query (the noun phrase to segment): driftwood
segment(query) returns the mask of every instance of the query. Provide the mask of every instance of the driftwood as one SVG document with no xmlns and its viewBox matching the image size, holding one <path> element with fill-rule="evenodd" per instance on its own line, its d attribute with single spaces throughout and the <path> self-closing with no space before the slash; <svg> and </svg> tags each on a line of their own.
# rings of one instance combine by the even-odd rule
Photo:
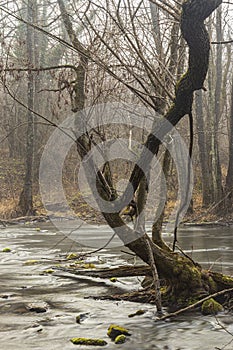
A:
<svg viewBox="0 0 233 350">
<path fill-rule="evenodd" d="M 143 265 L 139 265 L 141 266 L 120 266 L 116 268 L 96 269 L 80 269 L 69 267 L 54 267 L 55 270 L 59 270 L 61 271 L 70 273 L 76 276 L 83 276 L 101 278 L 124 277 L 129 277 L 142 276 L 151 275 L 151 269 L 149 266 Z"/>
<path fill-rule="evenodd" d="M 44 222 L 49 220 L 49 217 L 44 215 L 39 215 L 41 216 L 25 216 L 9 219 L 0 219 L 0 224 L 1 224 L 6 227 L 8 225 L 13 225 L 21 223 L 30 222 Z"/>
</svg>

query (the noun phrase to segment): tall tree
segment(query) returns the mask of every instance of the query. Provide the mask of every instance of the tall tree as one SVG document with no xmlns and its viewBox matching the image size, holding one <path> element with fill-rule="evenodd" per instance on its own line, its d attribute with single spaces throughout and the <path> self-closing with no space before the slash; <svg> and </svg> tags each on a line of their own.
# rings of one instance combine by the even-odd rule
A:
<svg viewBox="0 0 233 350">
<path fill-rule="evenodd" d="M 229 212 L 231 212 L 233 207 L 233 75 L 232 73 L 231 90 L 231 104 L 229 120 L 229 157 L 227 173 L 226 180 L 225 192 L 227 197 L 226 198 L 226 203 L 227 203 L 226 207 Z"/>
<path fill-rule="evenodd" d="M 20 214 L 25 215 L 34 215 L 33 202 L 33 175 L 34 153 L 34 137 L 35 133 L 34 126 L 34 116 L 33 112 L 34 108 L 35 86 L 35 73 L 31 70 L 35 64 L 35 54 L 34 47 L 35 43 L 34 40 L 35 30 L 29 25 L 27 25 L 26 41 L 27 45 L 28 72 L 27 95 L 27 103 L 28 107 L 27 116 L 27 137 L 26 150 L 25 171 L 24 184 L 23 189 L 20 195 L 18 206 L 18 210 Z M 29 23 L 33 23 L 35 18 L 35 13 L 37 4 L 38 3 L 32 0 L 28 0 L 27 5 L 27 20 Z"/>
<path fill-rule="evenodd" d="M 212 198 L 210 179 L 209 168 L 210 170 L 210 162 L 208 149 L 207 144 L 207 138 L 205 130 L 204 110 L 203 107 L 203 94 L 201 90 L 196 93 L 195 105 L 196 119 L 198 120 L 197 127 L 198 146 L 199 150 L 199 154 L 200 168 L 202 180 L 201 185 L 202 183 L 202 206 L 207 207 L 213 203 Z"/>
</svg>

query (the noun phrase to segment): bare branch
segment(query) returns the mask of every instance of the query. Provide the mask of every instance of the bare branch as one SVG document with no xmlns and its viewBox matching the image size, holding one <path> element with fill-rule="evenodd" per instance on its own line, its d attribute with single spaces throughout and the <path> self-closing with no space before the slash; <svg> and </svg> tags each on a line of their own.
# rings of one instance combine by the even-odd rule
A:
<svg viewBox="0 0 233 350">
<path fill-rule="evenodd" d="M 230 40 L 226 41 L 221 41 L 215 42 L 211 42 L 211 44 L 216 44 L 214 45 L 219 44 L 220 44 L 220 45 L 233 43 L 233 40 Z"/>
<path fill-rule="evenodd" d="M 165 11 L 170 15 L 176 20 L 179 21 L 180 19 L 180 14 L 173 6 L 166 2 L 165 1 L 165 4 L 163 0 L 148 0 L 152 3 L 156 5 L 160 8 Z"/>
<path fill-rule="evenodd" d="M 72 69 L 76 70 L 76 67 L 73 65 L 59 65 L 59 66 L 41 67 L 32 67 L 22 68 L 18 67 L 12 68 L 2 68 L 0 71 L 9 72 L 13 72 L 15 71 L 20 72 L 35 71 L 33 72 L 46 71 L 60 69 Z"/>
</svg>

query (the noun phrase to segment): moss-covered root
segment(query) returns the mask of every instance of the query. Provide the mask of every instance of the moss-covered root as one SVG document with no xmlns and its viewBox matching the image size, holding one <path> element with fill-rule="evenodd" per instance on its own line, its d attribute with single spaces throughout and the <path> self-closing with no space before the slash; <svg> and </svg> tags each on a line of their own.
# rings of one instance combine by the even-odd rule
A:
<svg viewBox="0 0 233 350">
<path fill-rule="evenodd" d="M 76 345 L 86 345 L 91 346 L 89 345 L 96 346 L 103 346 L 107 345 L 107 342 L 104 340 L 100 339 L 84 338 L 74 338 L 70 339 L 71 342 Z"/>
<path fill-rule="evenodd" d="M 223 311 L 223 309 L 222 305 L 217 302 L 212 298 L 211 298 L 203 302 L 201 310 L 203 315 L 215 315 L 219 312 Z"/>
<path fill-rule="evenodd" d="M 128 336 L 130 336 L 131 335 L 127 329 L 123 327 L 113 324 L 109 326 L 107 334 L 112 340 L 116 340 L 117 337 L 121 335 Z"/>
</svg>

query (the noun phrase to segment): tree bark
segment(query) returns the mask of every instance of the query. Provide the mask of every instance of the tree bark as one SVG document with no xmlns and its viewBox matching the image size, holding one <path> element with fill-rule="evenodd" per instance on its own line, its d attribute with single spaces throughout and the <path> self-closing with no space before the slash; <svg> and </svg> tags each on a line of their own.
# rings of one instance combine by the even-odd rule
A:
<svg viewBox="0 0 233 350">
<path fill-rule="evenodd" d="M 196 117 L 198 121 L 197 126 L 198 145 L 199 151 L 199 157 L 201 170 L 202 186 L 202 206 L 204 207 L 208 207 L 212 202 L 212 197 L 210 184 L 209 177 L 210 170 L 209 157 L 206 144 L 206 138 L 204 118 L 202 91 L 199 91 L 196 95 L 195 105 L 196 109 Z"/>
<path fill-rule="evenodd" d="M 34 105 L 35 83 L 34 73 L 30 69 L 34 67 L 33 34 L 34 29 L 29 25 L 27 25 L 27 54 L 29 69 L 28 74 L 27 95 L 27 102 L 28 106 L 27 117 L 27 133 L 26 156 L 25 169 L 24 186 L 22 192 L 21 192 L 17 210 L 20 215 L 34 215 L 33 202 L 33 195 L 32 191 L 33 181 L 34 139 L 34 114 L 30 111 L 34 110 Z M 34 16 L 34 12 L 36 4 L 32 0 L 28 0 L 27 9 L 28 13 L 27 15 L 29 23 L 33 22 Z"/>
</svg>

